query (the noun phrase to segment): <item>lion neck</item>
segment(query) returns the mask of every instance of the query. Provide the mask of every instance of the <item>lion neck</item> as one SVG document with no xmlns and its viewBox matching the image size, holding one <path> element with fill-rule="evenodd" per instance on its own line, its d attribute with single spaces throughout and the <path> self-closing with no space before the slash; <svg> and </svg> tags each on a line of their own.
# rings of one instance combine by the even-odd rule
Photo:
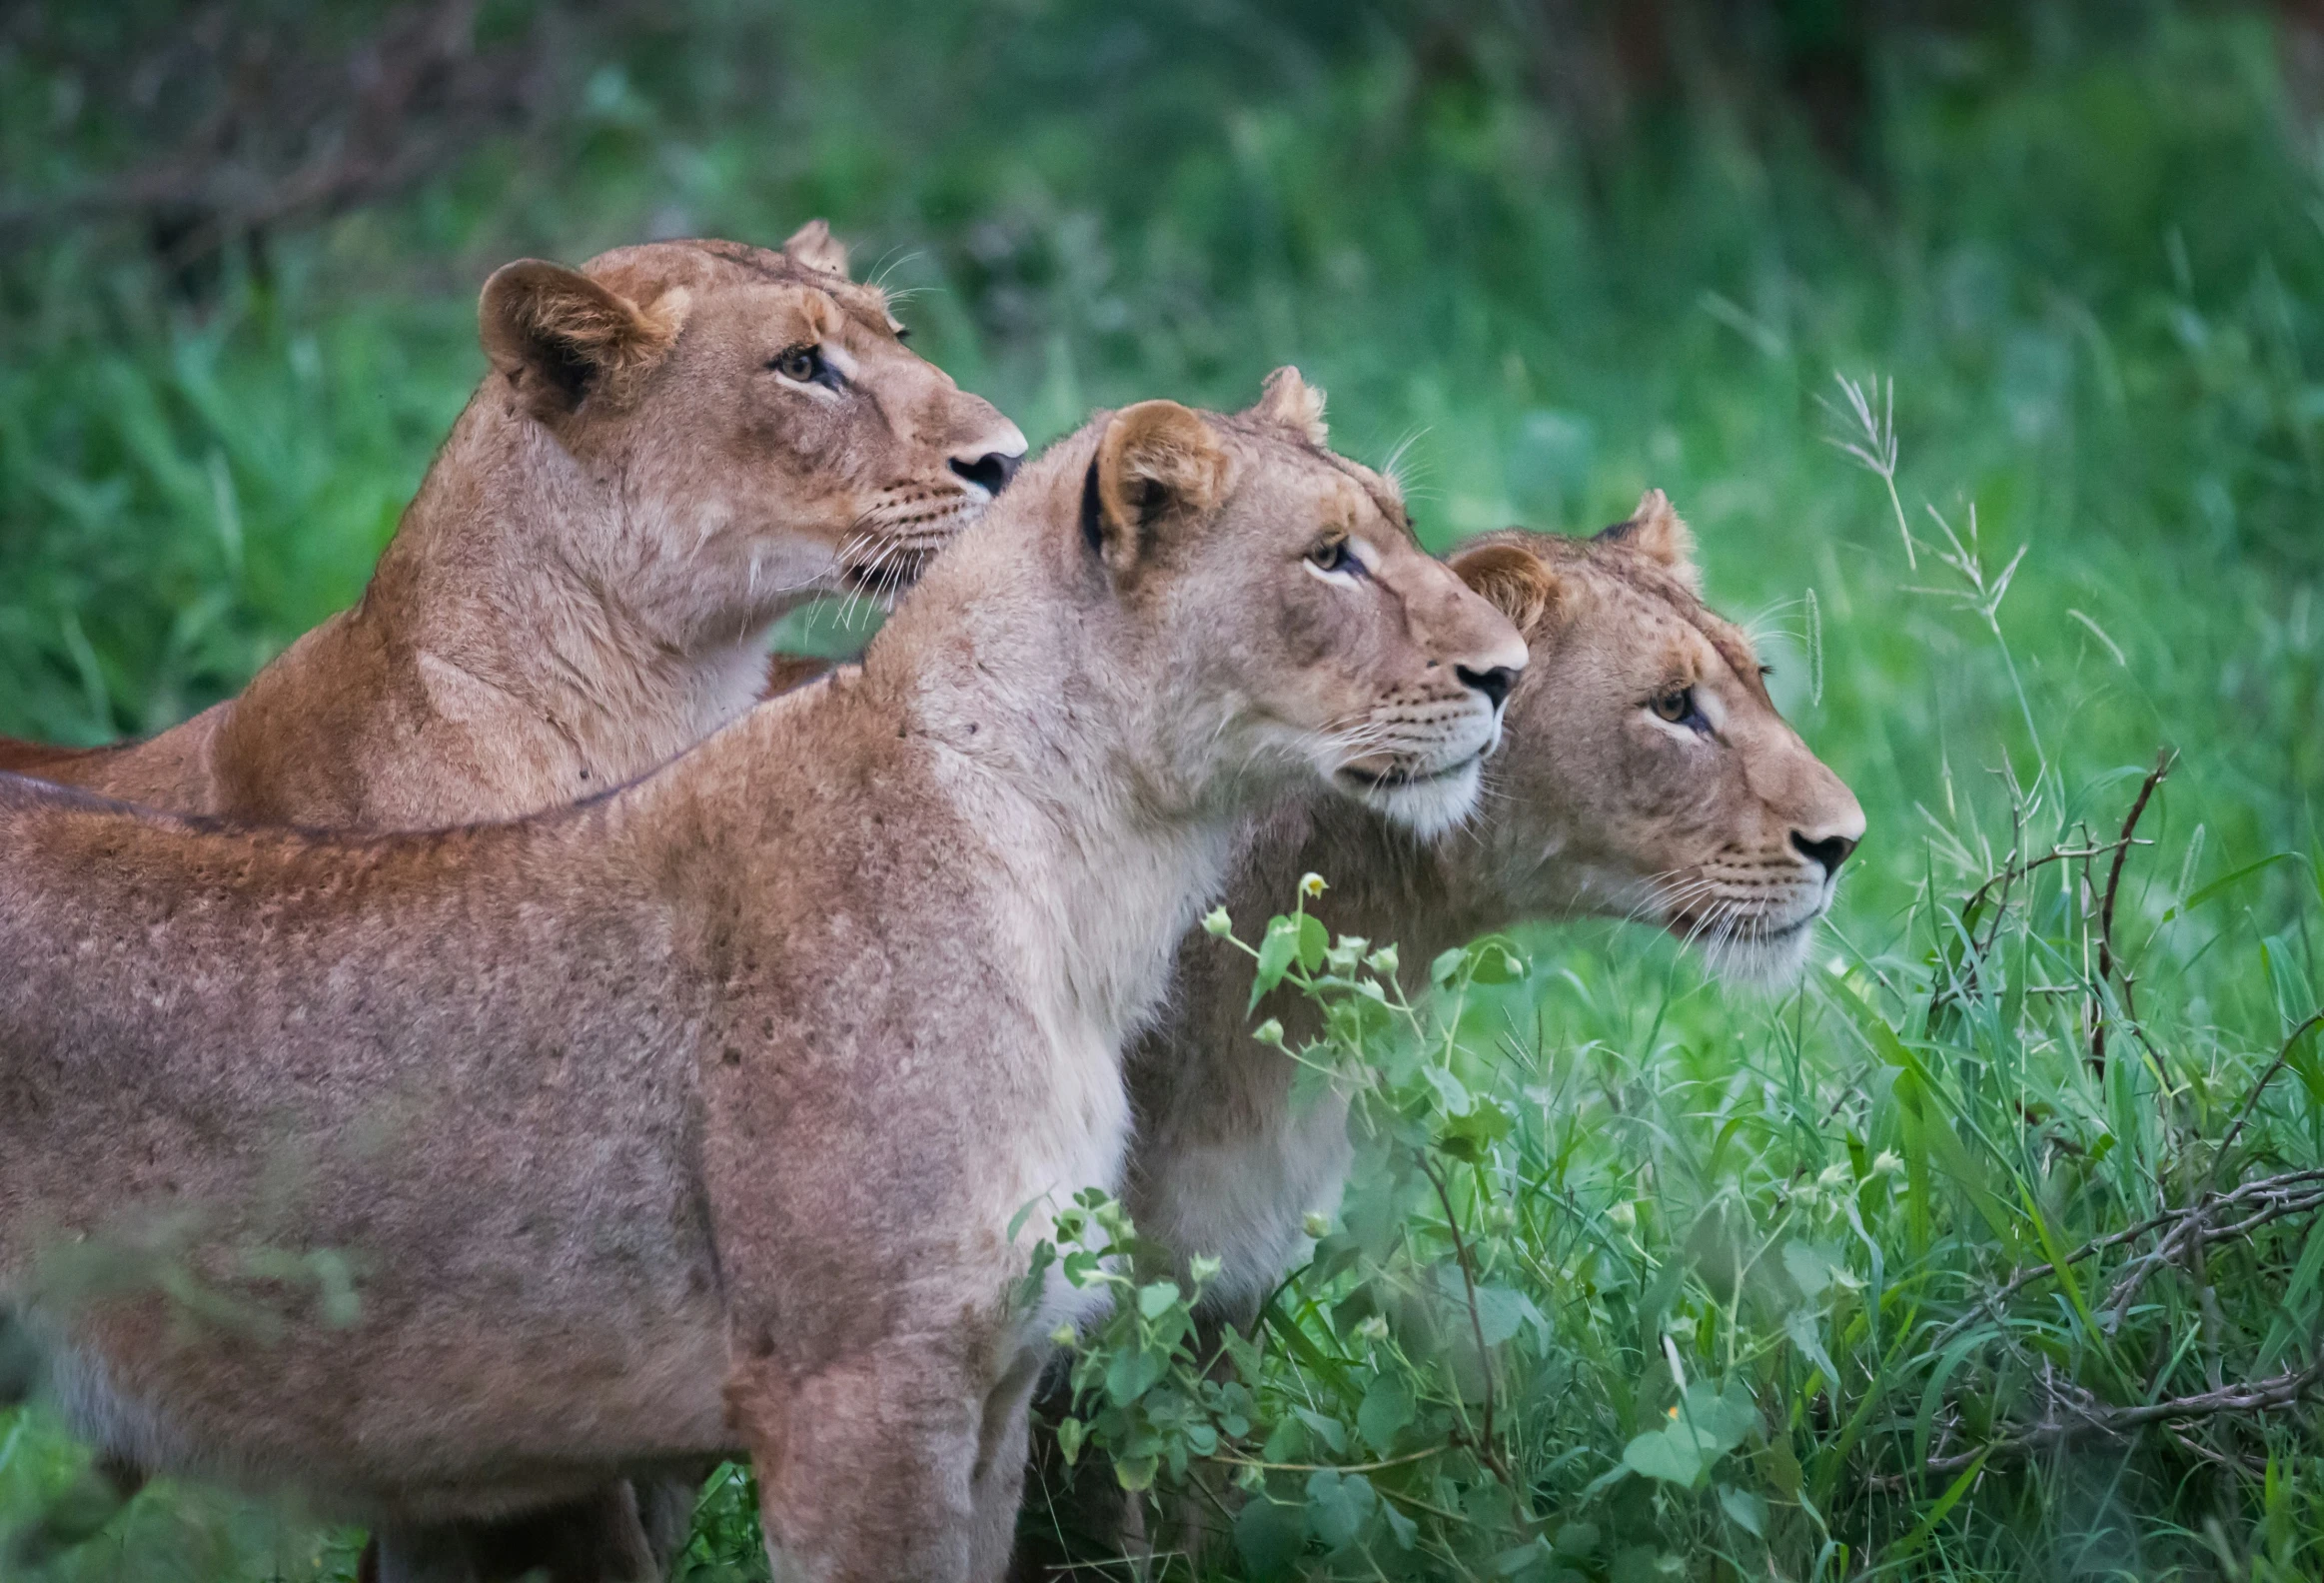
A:
<svg viewBox="0 0 2324 1583">
<path fill-rule="evenodd" d="M 939 559 L 864 656 L 865 684 L 890 699 L 904 731 L 928 744 L 934 775 L 969 826 L 983 832 L 1028 908 L 1025 948 L 1042 956 L 1066 1002 L 1115 1048 L 1151 1014 L 1168 982 L 1176 942 L 1222 883 L 1242 815 L 1231 804 L 1208 730 L 1200 738 L 1209 762 L 1190 754 L 1191 723 L 1170 713 L 1149 667 L 1133 662 L 1119 613 L 1084 551 L 1075 518 L 1042 508 L 1050 492 L 1038 479 L 1020 480 L 992 513 Z"/>
<path fill-rule="evenodd" d="M 672 529 L 627 495 L 619 457 L 581 462 L 536 421 L 493 399 L 489 385 L 465 410 L 383 557 L 354 620 L 389 630 L 388 652 L 429 679 L 457 676 L 471 733 L 554 743 L 588 776 L 577 792 L 616 784 L 682 751 L 747 710 L 764 678 L 764 629 L 778 610 L 709 637 L 702 623 L 676 623 L 652 584 L 657 573 L 683 578 L 682 557 L 650 554 Z"/>
</svg>

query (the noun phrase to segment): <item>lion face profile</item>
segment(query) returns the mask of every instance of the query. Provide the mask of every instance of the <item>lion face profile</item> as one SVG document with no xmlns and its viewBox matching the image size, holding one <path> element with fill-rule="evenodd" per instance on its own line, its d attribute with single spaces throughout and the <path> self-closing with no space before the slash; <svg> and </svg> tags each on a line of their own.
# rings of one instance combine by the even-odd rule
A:
<svg viewBox="0 0 2324 1583">
<path fill-rule="evenodd" d="M 1835 892 L 1839 870 L 1865 831 L 1857 799 L 1775 711 L 1749 638 L 1702 604 L 1689 534 L 1661 491 L 1649 491 L 1632 518 L 1588 541 L 1508 531 L 1464 547 L 1454 568 L 1521 624 L 1546 684 L 1520 689 L 1510 705 L 1508 752 L 1495 764 L 1496 814 L 1479 824 L 1480 852 L 1455 858 L 1480 889 L 1479 903 L 1506 918 L 1594 913 L 1651 920 L 1700 949 L 1723 976 L 1775 984 L 1795 976 Z"/>
<path fill-rule="evenodd" d="M 1160 603 L 1150 618 L 1173 647 L 1151 661 L 1165 674 L 1217 678 L 1216 696 L 1232 701 L 1239 718 L 1181 722 L 1190 753 L 1197 738 L 1247 732 L 1248 744 L 1230 749 L 1253 766 L 1274 760 L 1299 767 L 1405 828 L 1432 835 L 1461 818 L 1475 803 L 1484 760 L 1500 740 L 1502 706 L 1527 658 L 1501 618 L 1418 547 L 1398 489 L 1381 475 L 1326 449 L 1321 394 L 1287 368 L 1271 376 L 1260 403 L 1242 414 L 1194 420 L 1204 427 L 1151 438 L 1133 408 L 1109 428 L 1084 482 L 1083 515 L 1094 525 L 1139 519 L 1139 491 L 1157 488 L 1115 454 L 1125 436 L 1138 436 L 1158 459 L 1151 466 L 1215 474 L 1201 489 L 1233 504 L 1201 546 L 1202 564 L 1164 544 L 1153 568 L 1134 572 L 1125 584 L 1124 604 L 1133 614 Z M 1304 542 L 1285 548 L 1278 525 L 1289 520 L 1320 524 Z M 1256 598 L 1273 606 L 1265 621 L 1227 621 Z M 1105 558 L 1129 568 L 1130 541 L 1107 541 Z"/>
<path fill-rule="evenodd" d="M 631 502 L 623 532 L 574 552 L 603 558 L 602 572 L 640 606 L 663 606 L 663 637 L 685 647 L 756 629 L 817 593 L 891 596 L 910 586 L 928 557 L 981 512 L 1012 476 L 1027 446 L 1016 426 L 910 350 L 881 290 L 848 279 L 845 253 L 817 220 L 776 251 L 715 239 L 616 248 L 575 271 L 531 260 L 507 265 L 488 282 L 479 307 L 482 340 L 507 391 L 587 469 L 617 471 Z"/>
</svg>

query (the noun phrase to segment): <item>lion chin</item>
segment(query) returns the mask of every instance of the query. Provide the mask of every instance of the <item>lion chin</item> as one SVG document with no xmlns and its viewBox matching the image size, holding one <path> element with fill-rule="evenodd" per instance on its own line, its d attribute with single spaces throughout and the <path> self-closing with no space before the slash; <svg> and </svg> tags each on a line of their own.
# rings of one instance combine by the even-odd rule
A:
<svg viewBox="0 0 2324 1583">
<path fill-rule="evenodd" d="M 1361 803 L 1428 840 L 1459 826 L 1476 808 L 1481 791 L 1481 758 L 1473 758 L 1449 768 L 1425 775 L 1374 775 L 1349 766 L 1337 773 L 1334 783 Z"/>
<path fill-rule="evenodd" d="M 1715 976 L 1728 985 L 1775 994 L 1796 985 L 1805 969 L 1820 922 L 1828 909 L 1828 897 L 1795 921 L 1766 927 L 1754 919 L 1715 934 L 1707 933 L 1692 941 Z"/>
</svg>

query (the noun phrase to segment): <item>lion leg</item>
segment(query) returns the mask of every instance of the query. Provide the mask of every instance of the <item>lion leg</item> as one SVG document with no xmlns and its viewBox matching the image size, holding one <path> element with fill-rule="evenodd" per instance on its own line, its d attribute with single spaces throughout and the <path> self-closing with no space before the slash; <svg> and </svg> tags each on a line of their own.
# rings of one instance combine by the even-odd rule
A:
<svg viewBox="0 0 2324 1583">
<path fill-rule="evenodd" d="M 1109 1456 L 1090 1446 L 1069 1467 L 1056 1443 L 1056 1425 L 1075 1410 L 1075 1397 L 1069 1381 L 1070 1356 L 1060 1352 L 1041 1376 L 1032 1405 L 1029 1445 L 1018 1483 L 1035 1496 L 1017 1526 L 1008 1577 L 1011 1583 L 1048 1583 L 1071 1577 L 1121 1576 L 1119 1568 L 1106 1565 L 1144 1553 L 1142 1515 L 1136 1498 L 1119 1487 Z"/>
<path fill-rule="evenodd" d="M 1201 1489 L 1182 1489 L 1159 1503 L 1154 1546 L 1185 1557 L 1190 1569 L 1198 1573 L 1206 1548 L 1220 1536 L 1220 1514 L 1240 1511 L 1242 1493 L 1218 1475 L 1224 1470 L 1215 1465 L 1196 1464 L 1189 1470 L 1189 1482 L 1199 1482 Z M 1259 1323 L 1256 1308 L 1230 1313 L 1205 1305 L 1196 1310 L 1193 1344 L 1196 1357 L 1206 1360 L 1206 1376 L 1222 1383 L 1234 1379 L 1236 1371 L 1223 1343 L 1230 1328 L 1249 1336 Z"/>
<path fill-rule="evenodd" d="M 975 1516 L 971 1575 L 980 1583 L 997 1583 L 1009 1577 L 1026 1474 L 1030 1404 L 1048 1358 L 1044 1349 L 1028 1349 L 989 1393 L 984 1404 L 972 1488 Z"/>
<path fill-rule="evenodd" d="M 656 1563 L 655 1578 L 665 1578 L 691 1538 L 695 1512 L 704 1485 L 719 1464 L 707 1462 L 690 1479 L 666 1475 L 634 1480 L 636 1509 L 646 1544 Z"/>
<path fill-rule="evenodd" d="M 729 1412 L 754 1460 L 771 1573 L 781 1583 L 968 1583 L 976 1524 L 974 1488 L 982 1405 L 994 1382 L 989 1368 L 975 1368 L 925 1342 L 882 1341 L 807 1369 L 786 1368 L 773 1356 L 744 1364 L 728 1387 Z"/>
<path fill-rule="evenodd" d="M 410 1526 L 380 1531 L 358 1572 L 364 1583 L 659 1583 L 667 1571 L 648 1540 L 632 1485 L 622 1480 L 578 1501 L 493 1522 Z"/>
</svg>

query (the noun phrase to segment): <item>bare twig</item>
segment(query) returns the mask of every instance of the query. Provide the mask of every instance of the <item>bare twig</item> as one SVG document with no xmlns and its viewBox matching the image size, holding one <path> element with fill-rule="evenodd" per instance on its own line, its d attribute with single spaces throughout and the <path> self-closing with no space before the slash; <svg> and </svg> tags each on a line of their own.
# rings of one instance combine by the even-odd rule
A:
<svg viewBox="0 0 2324 1583">
<path fill-rule="evenodd" d="M 1957 1473 L 1982 1457 L 2010 1457 L 2090 1439 L 2122 1439 L 2149 1425 L 2171 1425 L 2230 1414 L 2263 1413 L 2288 1409 L 2324 1377 L 2324 1364 L 2316 1364 L 2258 1381 L 2238 1382 L 2215 1390 L 2134 1407 L 2110 1407 L 2079 1391 L 2050 1384 L 2050 1400 L 2042 1422 L 1964 1453 L 1929 1457 L 1916 1472 L 1882 1478 L 1878 1482 L 1895 1488 L 1916 1479 Z"/>
<path fill-rule="evenodd" d="M 1955 912 L 1967 937 L 1960 977 L 1937 987 L 1930 996 L 1926 1023 L 1933 1033 L 1943 1006 L 1963 999 L 1978 982 L 1977 962 L 1992 950 L 2015 883 L 2050 863 L 2091 859 L 2148 842 L 2127 834 L 2118 840 L 2073 847 L 2055 847 L 2037 856 L 2020 861 L 2014 846 L 2000 868 L 1967 895 Z M 2000 893 L 1994 902 L 1993 919 L 1981 940 L 1976 931 L 1976 913 L 1998 887 Z"/>
<path fill-rule="evenodd" d="M 2166 1209 L 2126 1229 L 2084 1243 L 2057 1262 L 2047 1262 L 2022 1270 L 1972 1309 L 1936 1333 L 1926 1348 L 1932 1353 L 1979 1319 L 1998 1315 L 2008 1299 L 2030 1284 L 2055 1275 L 2060 1267 L 2074 1265 L 2094 1255 L 2137 1240 L 2156 1231 L 2170 1228 L 2161 1246 L 2127 1269 L 2114 1290 L 2120 1293 L 2121 1280 L 2168 1249 L 2181 1250 L 2191 1230 L 2207 1243 L 2243 1235 L 2268 1221 L 2324 1205 L 2324 1168 L 2295 1171 L 2244 1183 L 2225 1193 L 2206 1193 L 2195 1204 Z M 2265 1207 L 2226 1226 L 2211 1223 L 2222 1210 L 2241 1210 L 2256 1203 Z M 2112 1292 L 2103 1307 L 2113 1307 L 2116 1296 Z"/>
<path fill-rule="evenodd" d="M 2135 830 L 2154 791 L 2165 780 L 2176 762 L 2175 750 L 2160 750 L 2153 769 L 2148 773 L 2126 816 L 2112 858 L 2100 908 L 2096 989 L 2091 1008 L 2090 1046 L 2092 1067 L 2100 1081 L 2104 1079 L 2106 1062 L 2106 1021 L 2102 990 L 2112 975 L 2114 963 L 2111 933 L 2119 882 Z"/>
<path fill-rule="evenodd" d="M 2270 1222 L 2324 1206 L 2324 1190 L 2301 1195 L 2267 1196 L 2263 1209 L 2229 1225 L 2208 1224 L 2208 1215 L 2238 1199 L 2232 1194 L 2210 1200 L 2205 1209 L 2180 1221 L 2157 1247 L 2125 1268 L 2104 1303 L 2117 1325 L 2148 1277 L 2158 1269 L 2198 1256 L 2211 1243 L 2242 1237 Z"/>
<path fill-rule="evenodd" d="M 2324 1023 L 2324 1012 L 2317 1012 L 2304 1019 L 2285 1040 L 2278 1054 L 2258 1079 L 2234 1121 L 2224 1135 L 2214 1157 L 2212 1171 L 2214 1179 L 2239 1134 L 2248 1122 L 2268 1084 L 2287 1063 L 2292 1049 L 2310 1030 Z"/>
</svg>

